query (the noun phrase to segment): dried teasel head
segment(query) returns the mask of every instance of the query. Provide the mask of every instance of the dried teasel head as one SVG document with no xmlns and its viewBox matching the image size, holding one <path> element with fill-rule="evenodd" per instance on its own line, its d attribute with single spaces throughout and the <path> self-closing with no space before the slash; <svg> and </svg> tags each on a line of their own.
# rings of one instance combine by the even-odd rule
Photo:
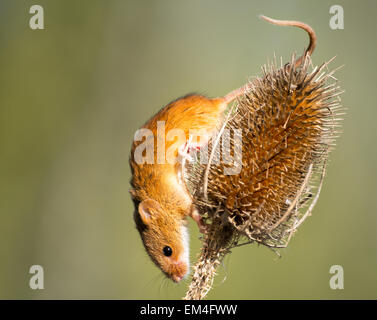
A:
<svg viewBox="0 0 377 320">
<path fill-rule="evenodd" d="M 333 75 L 335 70 L 329 72 L 328 65 L 332 60 L 313 69 L 308 49 L 303 57 L 296 60 L 293 55 L 291 62 L 278 67 L 275 63 L 262 68 L 263 74 L 246 85 L 244 92 L 229 109 L 221 129 L 208 145 L 210 155 L 206 164 L 200 162 L 201 154 L 197 153 L 195 162 L 184 166 L 187 185 L 199 211 L 208 225 L 208 231 L 203 240 L 203 247 L 195 267 L 194 275 L 185 299 L 203 299 L 211 287 L 216 269 L 224 257 L 233 247 L 254 242 L 273 248 L 279 248 L 287 246 L 293 234 L 301 224 L 311 213 L 319 195 L 324 177 L 326 161 L 338 134 L 339 116 L 342 109 L 339 96 L 341 92 L 337 82 Z M 235 132 L 237 128 L 241 133 L 242 167 L 238 174 L 225 174 L 224 170 L 228 165 L 221 161 L 222 149 L 219 143 L 225 132 Z M 239 147 L 239 143 L 233 134 L 230 138 L 230 147 L 234 155 Z"/>
</svg>

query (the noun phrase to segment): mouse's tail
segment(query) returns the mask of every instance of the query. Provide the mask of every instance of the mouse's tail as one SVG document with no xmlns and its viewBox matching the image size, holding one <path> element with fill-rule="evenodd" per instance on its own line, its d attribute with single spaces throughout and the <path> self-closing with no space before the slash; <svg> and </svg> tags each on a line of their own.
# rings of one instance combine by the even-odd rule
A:
<svg viewBox="0 0 377 320">
<path fill-rule="evenodd" d="M 302 56 L 297 59 L 294 63 L 295 69 L 299 66 L 305 61 L 306 57 L 311 55 L 315 48 L 317 39 L 316 35 L 313 29 L 309 25 L 302 22 L 297 21 L 285 20 L 278 20 L 267 17 L 261 14 L 259 17 L 273 24 L 281 26 L 293 26 L 298 27 L 304 30 L 308 33 L 310 41 L 309 45 Z M 246 92 L 250 89 L 250 84 L 246 84 L 246 85 L 231 92 L 224 97 L 224 101 L 228 104 L 238 97 Z"/>
<path fill-rule="evenodd" d="M 309 25 L 302 22 L 297 21 L 283 20 L 278 20 L 267 17 L 263 15 L 260 15 L 259 17 L 270 23 L 281 26 L 293 26 L 298 27 L 304 30 L 308 33 L 310 41 L 309 45 L 302 56 L 297 59 L 295 63 L 295 67 L 299 66 L 303 62 L 306 57 L 307 56 L 311 56 L 311 55 L 315 48 L 317 39 L 316 35 L 314 31 Z"/>
</svg>

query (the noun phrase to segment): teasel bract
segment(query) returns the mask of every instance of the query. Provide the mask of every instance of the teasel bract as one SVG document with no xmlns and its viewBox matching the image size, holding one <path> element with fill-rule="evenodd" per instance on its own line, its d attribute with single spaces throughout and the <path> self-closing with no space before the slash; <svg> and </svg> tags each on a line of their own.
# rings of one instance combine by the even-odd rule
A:
<svg viewBox="0 0 377 320">
<path fill-rule="evenodd" d="M 333 59 L 314 68 L 308 50 L 297 61 L 294 55 L 289 63 L 278 66 L 276 61 L 262 68 L 262 75 L 249 82 L 244 88 L 244 93 L 232 104 L 224 117 L 223 125 L 208 145 L 207 161 L 203 161 L 203 153 L 197 152 L 192 155 L 196 161 L 183 163 L 184 176 L 189 190 L 201 215 L 208 226 L 208 231 L 203 238 L 202 248 L 195 266 L 192 281 L 184 299 L 203 299 L 211 288 L 217 268 L 226 255 L 234 247 L 255 242 L 276 250 L 287 246 L 296 230 L 311 213 L 318 199 L 322 185 L 329 152 L 333 149 L 337 135 L 342 108 L 339 96 L 342 92 L 333 74 L 337 69 L 329 71 L 329 64 Z M 226 132 L 230 138 L 229 143 L 233 157 L 241 150 L 238 174 L 224 174 L 225 169 L 231 166 L 224 163 L 222 140 Z M 241 132 L 241 140 L 235 138 L 237 132 Z"/>
</svg>

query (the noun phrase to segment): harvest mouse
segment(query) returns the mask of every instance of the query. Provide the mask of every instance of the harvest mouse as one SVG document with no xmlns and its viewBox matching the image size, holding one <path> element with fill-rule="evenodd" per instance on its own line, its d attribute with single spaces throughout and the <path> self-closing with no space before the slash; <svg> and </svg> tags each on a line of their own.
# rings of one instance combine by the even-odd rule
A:
<svg viewBox="0 0 377 320">
<path fill-rule="evenodd" d="M 175 154 L 183 154 L 192 147 L 199 148 L 207 144 L 210 137 L 218 128 L 228 104 L 249 89 L 247 85 L 229 93 L 223 97 L 215 98 L 208 98 L 202 95 L 190 94 L 169 103 L 141 127 L 152 133 L 153 150 L 152 163 L 141 163 L 135 159 L 137 147 L 143 142 L 138 140 L 133 142 L 130 159 L 130 164 L 132 175 L 130 192 L 135 206 L 134 219 L 146 250 L 152 260 L 162 271 L 169 278 L 176 282 L 181 281 L 189 272 L 189 239 L 187 227 L 187 217 L 192 217 L 197 223 L 201 231 L 205 233 L 205 226 L 196 210 L 191 196 L 183 180 L 180 163 L 160 163 L 158 158 L 157 149 L 159 142 L 163 141 L 163 151 L 174 145 L 174 141 L 166 135 L 172 130 L 179 129 L 184 132 L 185 138 L 177 147 Z M 280 21 L 262 17 L 273 24 L 298 26 L 308 32 L 311 42 L 305 53 L 300 59 L 313 50 L 315 39 L 309 26 L 295 21 Z M 208 133 L 199 143 L 190 141 L 189 130 L 203 130 Z M 164 133 L 158 130 L 159 122 L 164 124 Z"/>
</svg>

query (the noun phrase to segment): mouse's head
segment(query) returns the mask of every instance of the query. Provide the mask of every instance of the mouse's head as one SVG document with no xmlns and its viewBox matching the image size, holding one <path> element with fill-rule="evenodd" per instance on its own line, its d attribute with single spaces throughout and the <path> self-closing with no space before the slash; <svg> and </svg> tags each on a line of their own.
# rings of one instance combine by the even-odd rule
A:
<svg viewBox="0 0 377 320">
<path fill-rule="evenodd" d="M 188 237 L 187 228 L 184 220 L 176 219 L 174 214 L 172 215 L 165 211 L 157 201 L 151 199 L 147 199 L 135 204 L 135 210 L 134 217 L 137 228 L 140 233 L 142 240 L 147 252 L 155 264 L 162 270 L 164 274 L 175 282 L 182 280 L 189 273 L 189 258 Z"/>
</svg>

